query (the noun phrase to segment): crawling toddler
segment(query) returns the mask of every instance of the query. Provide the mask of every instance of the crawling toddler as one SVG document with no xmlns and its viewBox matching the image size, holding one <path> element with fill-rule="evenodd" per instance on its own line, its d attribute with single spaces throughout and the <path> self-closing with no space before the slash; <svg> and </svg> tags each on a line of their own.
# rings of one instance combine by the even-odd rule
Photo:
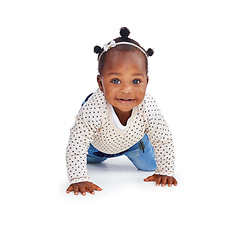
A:
<svg viewBox="0 0 240 240">
<path fill-rule="evenodd" d="M 87 169 L 87 163 L 99 163 L 109 158 L 124 155 L 126 155 L 136 168 L 143 171 L 155 171 L 153 175 L 144 179 L 145 182 L 154 181 L 158 185 L 167 186 L 177 185 L 177 181 L 174 177 L 174 148 L 171 134 L 165 121 L 155 100 L 150 94 L 146 93 L 146 89 L 148 84 L 148 57 L 153 55 L 153 50 L 149 48 L 147 51 L 136 41 L 128 37 L 130 33 L 129 28 L 120 28 L 120 36 L 102 47 L 94 46 L 94 52 L 98 54 L 98 69 L 99 73 L 97 80 L 99 88 L 85 99 L 76 117 L 75 125 L 71 128 L 69 142 L 67 147 L 66 158 L 68 176 L 71 184 L 67 189 L 67 193 L 73 191 L 76 195 L 80 192 L 83 196 L 88 192 L 92 194 L 102 189 L 90 180 Z"/>
</svg>

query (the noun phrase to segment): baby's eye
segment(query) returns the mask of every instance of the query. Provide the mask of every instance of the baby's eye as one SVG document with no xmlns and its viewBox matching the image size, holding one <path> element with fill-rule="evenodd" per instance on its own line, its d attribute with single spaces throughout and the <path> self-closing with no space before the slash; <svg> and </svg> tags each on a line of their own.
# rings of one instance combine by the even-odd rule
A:
<svg viewBox="0 0 240 240">
<path fill-rule="evenodd" d="M 116 84 L 119 84 L 120 82 L 120 80 L 118 79 L 114 79 L 110 81 L 114 83 Z"/>
<path fill-rule="evenodd" d="M 133 84 L 138 84 L 142 81 L 139 79 L 135 79 L 131 82 L 133 82 Z"/>
</svg>

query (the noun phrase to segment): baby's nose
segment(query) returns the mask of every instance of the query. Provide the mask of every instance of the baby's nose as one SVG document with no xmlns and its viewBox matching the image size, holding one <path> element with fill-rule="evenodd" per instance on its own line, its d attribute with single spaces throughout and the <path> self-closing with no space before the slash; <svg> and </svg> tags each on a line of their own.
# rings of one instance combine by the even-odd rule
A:
<svg viewBox="0 0 240 240">
<path fill-rule="evenodd" d="M 124 84 L 126 85 L 123 85 L 122 90 L 123 93 L 131 93 L 132 91 L 132 86 L 128 84 Z"/>
</svg>

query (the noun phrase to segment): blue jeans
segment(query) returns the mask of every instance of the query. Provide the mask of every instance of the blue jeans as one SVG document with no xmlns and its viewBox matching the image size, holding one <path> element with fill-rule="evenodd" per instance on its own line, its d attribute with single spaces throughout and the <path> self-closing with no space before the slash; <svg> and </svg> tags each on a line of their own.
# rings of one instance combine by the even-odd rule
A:
<svg viewBox="0 0 240 240">
<path fill-rule="evenodd" d="M 141 140 L 127 150 L 123 152 L 115 154 L 107 154 L 99 151 L 90 144 L 90 146 L 88 150 L 87 161 L 89 163 L 99 163 L 107 159 L 108 158 L 115 157 L 123 155 L 126 155 L 130 160 L 139 170 L 148 171 L 152 171 L 156 170 L 157 166 L 156 165 L 155 156 L 153 148 L 149 140 L 147 135 L 145 134 L 142 140 Z"/>
<path fill-rule="evenodd" d="M 102 162 L 108 158 L 115 157 L 123 155 L 126 155 L 130 160 L 139 170 L 148 171 L 152 171 L 156 170 L 157 166 L 156 165 L 155 156 L 153 147 L 147 135 L 145 134 L 143 138 L 138 142 L 127 150 L 126 151 L 115 154 L 107 154 L 100 151 L 93 147 L 92 143 L 88 150 L 87 158 L 87 162 L 90 163 L 98 163 Z M 84 104 L 92 94 L 90 94 L 85 100 L 82 104 L 82 107 Z"/>
</svg>

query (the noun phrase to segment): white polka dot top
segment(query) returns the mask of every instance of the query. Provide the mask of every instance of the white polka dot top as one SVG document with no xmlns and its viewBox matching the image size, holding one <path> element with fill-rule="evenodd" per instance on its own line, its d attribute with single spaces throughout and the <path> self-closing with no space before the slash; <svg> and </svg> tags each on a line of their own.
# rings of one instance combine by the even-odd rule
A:
<svg viewBox="0 0 240 240">
<path fill-rule="evenodd" d="M 90 97 L 87 102 L 83 105 L 75 119 L 75 125 L 71 128 L 69 141 L 66 153 L 66 160 L 68 176 L 71 183 L 73 183 L 90 180 L 87 169 L 87 155 L 90 143 L 101 152 L 109 154 L 116 154 L 125 151 L 141 140 L 146 133 L 154 149 L 155 157 L 157 168 L 156 173 L 164 175 L 173 176 L 174 174 L 174 149 L 171 132 L 170 132 L 166 123 L 155 100 L 150 94 L 146 93 L 144 99 L 141 104 L 133 108 L 132 113 L 125 130 L 121 130 L 115 125 L 111 110 L 111 106 L 106 100 L 103 93 L 98 88 Z"/>
</svg>

